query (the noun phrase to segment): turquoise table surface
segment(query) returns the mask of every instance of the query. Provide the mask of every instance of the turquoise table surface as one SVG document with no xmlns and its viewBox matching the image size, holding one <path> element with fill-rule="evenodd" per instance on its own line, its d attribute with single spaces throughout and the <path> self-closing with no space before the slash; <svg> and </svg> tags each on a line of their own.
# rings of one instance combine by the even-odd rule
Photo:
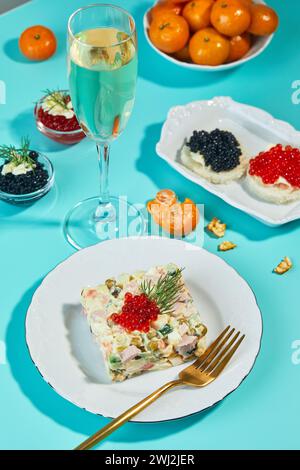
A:
<svg viewBox="0 0 300 470">
<path fill-rule="evenodd" d="M 300 4 L 298 0 L 268 0 L 278 12 L 282 23 L 271 45 L 260 57 L 232 71 L 217 73 L 203 73 L 186 70 L 164 60 L 151 49 L 143 36 L 142 17 L 150 2 L 139 0 L 115 1 L 132 12 L 138 24 L 140 61 L 136 105 L 126 132 L 113 144 L 111 163 L 111 190 L 113 194 L 127 195 L 130 201 L 142 203 L 153 196 L 159 188 L 170 187 L 182 197 L 187 196 L 205 205 L 205 219 L 218 216 L 229 224 L 228 237 L 237 243 L 238 249 L 221 255 L 247 280 L 255 292 L 263 315 L 264 331 L 261 351 L 252 372 L 236 391 L 211 410 L 181 420 L 155 424 L 129 423 L 101 444 L 98 449 L 299 449 L 300 401 L 300 322 L 299 296 L 300 266 L 300 221 L 277 228 L 269 228 L 183 178 L 155 155 L 155 144 L 159 138 L 161 126 L 171 106 L 218 95 L 230 96 L 239 101 L 263 108 L 275 116 L 300 128 L 299 95 L 294 87 L 300 86 L 300 65 L 299 32 Z M 107 423 L 107 419 L 89 414 L 61 398 L 43 380 L 29 358 L 24 337 L 24 319 L 33 293 L 45 275 L 55 266 L 74 252 L 63 238 L 62 223 L 66 211 L 78 201 L 97 193 L 97 164 L 94 146 L 88 139 L 73 147 L 62 147 L 48 140 L 37 132 L 33 118 L 33 104 L 45 88 L 66 87 L 66 25 L 69 14 L 78 7 L 88 3 L 83 0 L 35 0 L 0 16 L 0 79 L 2 94 L 0 98 L 0 142 L 18 144 L 22 135 L 31 135 L 33 147 L 45 152 L 54 163 L 56 174 L 55 187 L 47 196 L 29 207 L 16 207 L 0 202 L 0 448 L 5 449 L 71 449 L 88 435 Z M 34 24 L 44 24 L 55 31 L 59 42 L 58 51 L 49 61 L 29 64 L 18 52 L 17 39 L 23 29 Z M 286 254 L 294 260 L 294 269 L 282 277 L 274 275 L 271 270 Z M 205 249 L 216 253 L 217 241 L 205 235 Z M 6 87 L 6 105 L 3 99 Z"/>
</svg>

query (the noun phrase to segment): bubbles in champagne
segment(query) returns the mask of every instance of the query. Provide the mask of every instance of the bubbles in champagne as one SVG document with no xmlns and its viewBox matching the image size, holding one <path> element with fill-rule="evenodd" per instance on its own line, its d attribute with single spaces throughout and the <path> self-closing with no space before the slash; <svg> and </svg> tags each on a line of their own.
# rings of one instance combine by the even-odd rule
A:
<svg viewBox="0 0 300 470">
<path fill-rule="evenodd" d="M 72 102 L 77 118 L 86 134 L 98 141 L 108 142 L 114 139 L 123 132 L 131 114 L 134 102 L 137 74 L 137 58 L 135 42 L 135 37 L 130 37 L 125 33 L 112 28 L 98 28 L 84 31 L 71 40 L 69 67 L 69 79 Z"/>
<path fill-rule="evenodd" d="M 96 71 L 113 70 L 117 69 L 125 65 L 132 60 L 136 53 L 135 42 L 135 38 L 130 38 L 129 35 L 114 28 L 98 28 L 84 31 L 77 34 L 71 45 L 70 52 L 71 59 L 79 66 Z"/>
</svg>

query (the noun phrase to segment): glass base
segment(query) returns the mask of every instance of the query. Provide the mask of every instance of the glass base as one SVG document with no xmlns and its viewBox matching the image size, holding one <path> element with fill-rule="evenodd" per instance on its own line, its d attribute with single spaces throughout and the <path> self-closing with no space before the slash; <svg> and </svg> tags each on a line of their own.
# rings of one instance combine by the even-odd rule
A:
<svg viewBox="0 0 300 470">
<path fill-rule="evenodd" d="M 63 227 L 65 237 L 70 244 L 78 250 L 98 243 L 102 241 L 130 236 L 142 236 L 145 232 L 145 218 L 139 209 L 133 205 L 127 202 L 127 198 L 117 197 L 110 197 L 110 203 L 102 207 L 99 203 L 99 197 L 93 197 L 78 203 L 70 210 L 66 216 Z"/>
</svg>

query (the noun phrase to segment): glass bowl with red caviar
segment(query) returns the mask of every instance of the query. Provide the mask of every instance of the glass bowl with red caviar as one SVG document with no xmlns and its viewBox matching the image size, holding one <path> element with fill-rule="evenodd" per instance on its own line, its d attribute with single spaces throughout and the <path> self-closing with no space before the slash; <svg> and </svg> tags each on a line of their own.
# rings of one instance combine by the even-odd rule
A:
<svg viewBox="0 0 300 470">
<path fill-rule="evenodd" d="M 44 135 L 53 140 L 59 143 L 67 145 L 75 144 L 81 141 L 85 136 L 83 131 L 78 122 L 73 109 L 71 99 L 68 90 L 57 90 L 53 91 L 47 90 L 46 94 L 37 102 L 34 112 L 35 116 L 37 129 Z"/>
</svg>

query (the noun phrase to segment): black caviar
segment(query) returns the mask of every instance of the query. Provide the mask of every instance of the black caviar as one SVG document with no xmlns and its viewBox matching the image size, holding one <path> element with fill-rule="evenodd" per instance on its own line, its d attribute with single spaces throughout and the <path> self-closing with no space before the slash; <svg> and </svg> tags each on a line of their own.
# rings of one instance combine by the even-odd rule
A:
<svg viewBox="0 0 300 470">
<path fill-rule="evenodd" d="M 29 157 L 34 160 L 35 160 L 37 159 L 39 155 L 37 151 L 31 150 L 29 153 Z"/>
<path fill-rule="evenodd" d="M 48 171 L 45 169 L 43 164 L 36 162 L 33 170 L 21 175 L 14 175 L 11 173 L 7 173 L 6 175 L 2 175 L 2 169 L 4 165 L 0 166 L 0 190 L 7 193 L 12 194 L 18 195 L 23 194 L 28 194 L 36 191 L 42 188 L 47 184 L 49 177 Z"/>
<path fill-rule="evenodd" d="M 192 152 L 202 154 L 205 162 L 205 166 L 210 166 L 213 171 L 218 172 L 232 170 L 240 164 L 240 157 L 242 154 L 239 143 L 235 137 L 231 132 L 218 129 L 208 132 L 203 130 L 199 131 L 194 130 L 190 139 L 186 144 Z"/>
</svg>

